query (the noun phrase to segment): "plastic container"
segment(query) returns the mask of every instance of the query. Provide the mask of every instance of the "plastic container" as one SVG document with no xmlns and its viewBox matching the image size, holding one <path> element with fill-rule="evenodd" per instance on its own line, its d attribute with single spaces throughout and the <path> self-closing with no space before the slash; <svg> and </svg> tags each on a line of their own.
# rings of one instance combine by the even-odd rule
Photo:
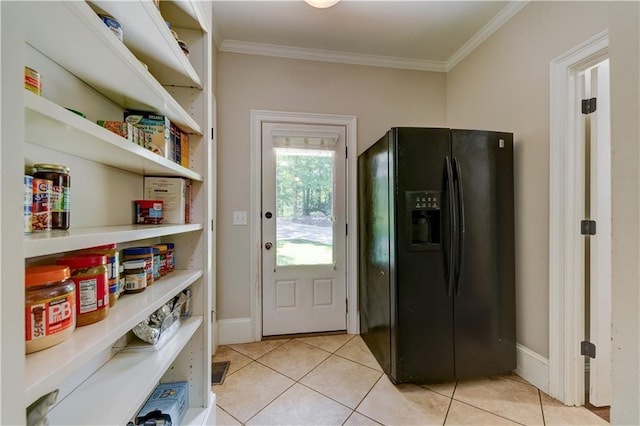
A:
<svg viewBox="0 0 640 426">
<path fill-rule="evenodd" d="M 83 326 L 100 321 L 107 316 L 109 308 L 109 293 L 107 263 L 107 256 L 103 255 L 89 254 L 81 254 L 77 255 L 59 258 L 55 262 L 59 265 L 67 265 L 71 270 L 71 278 L 76 285 L 76 326 Z"/>
<path fill-rule="evenodd" d="M 145 259 L 140 259 L 138 260 L 131 260 L 123 262 L 124 271 L 125 287 L 126 293 L 138 293 L 144 291 L 147 286 L 147 275 L 145 269 Z"/>
<path fill-rule="evenodd" d="M 26 354 L 45 349 L 58 344 L 67 339 L 73 332 L 76 326 L 75 303 L 76 303 L 75 284 L 70 278 L 70 269 L 65 266 L 48 265 L 25 268 L 25 300 Z"/>
<path fill-rule="evenodd" d="M 127 248 L 123 250 L 123 261 L 134 260 L 138 260 L 142 259 L 145 260 L 145 270 L 147 278 L 147 287 L 153 284 L 154 279 L 153 268 L 153 247 L 133 247 L 131 248 Z"/>
<path fill-rule="evenodd" d="M 120 292 L 120 288 L 119 283 L 120 279 L 119 254 L 116 243 L 91 248 L 86 250 L 85 253 L 90 254 L 101 254 L 107 256 L 107 267 L 109 291 L 109 306 L 110 308 L 114 307 L 117 302 Z"/>
<path fill-rule="evenodd" d="M 112 16 L 105 14 L 99 14 L 99 16 L 107 27 L 112 31 L 121 42 L 123 41 L 123 30 L 121 24 Z"/>
<path fill-rule="evenodd" d="M 152 246 L 153 252 L 153 275 L 154 281 L 155 281 L 161 278 L 160 267 L 160 249 L 155 246 Z"/>
<path fill-rule="evenodd" d="M 153 247 L 158 249 L 159 251 L 159 270 L 160 276 L 164 276 L 164 275 L 168 274 L 166 257 L 167 253 L 167 245 L 163 244 L 157 244 L 159 245 L 154 245 Z"/>
<path fill-rule="evenodd" d="M 47 179 L 52 181 L 52 186 L 50 194 L 51 220 L 51 228 L 65 230 L 69 229 L 70 223 L 70 193 L 71 179 L 69 174 L 70 170 L 67 166 L 52 164 L 33 164 L 34 171 L 33 175 L 34 179 Z"/>
<path fill-rule="evenodd" d="M 166 255 L 166 259 L 167 273 L 172 273 L 175 269 L 175 247 L 174 243 L 166 243 L 167 249 Z"/>
<path fill-rule="evenodd" d="M 23 215 L 24 225 L 24 233 L 29 235 L 32 231 L 32 222 L 33 200 L 33 177 L 29 175 L 24 175 L 24 189 L 23 193 L 24 197 Z"/>
<path fill-rule="evenodd" d="M 163 219 L 163 200 L 134 200 L 135 212 L 135 218 L 136 224 L 160 224 Z"/>
</svg>

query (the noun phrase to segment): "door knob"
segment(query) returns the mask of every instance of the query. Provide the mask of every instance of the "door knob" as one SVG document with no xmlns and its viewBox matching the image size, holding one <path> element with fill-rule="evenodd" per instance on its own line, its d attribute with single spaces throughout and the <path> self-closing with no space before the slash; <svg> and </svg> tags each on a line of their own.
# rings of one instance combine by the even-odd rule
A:
<svg viewBox="0 0 640 426">
<path fill-rule="evenodd" d="M 272 247 L 274 245 L 270 242 L 266 242 L 265 244 L 265 248 L 268 250 L 270 250 Z"/>
</svg>

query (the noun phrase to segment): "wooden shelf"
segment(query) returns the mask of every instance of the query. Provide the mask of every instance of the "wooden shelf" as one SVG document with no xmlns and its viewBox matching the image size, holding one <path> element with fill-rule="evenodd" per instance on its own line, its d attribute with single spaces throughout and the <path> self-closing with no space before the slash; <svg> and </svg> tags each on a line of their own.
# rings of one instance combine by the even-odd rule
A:
<svg viewBox="0 0 640 426">
<path fill-rule="evenodd" d="M 111 100 L 126 109 L 149 110 L 164 114 L 184 131 L 202 135 L 202 129 L 194 119 L 143 66 L 131 52 L 104 24 L 86 2 L 25 2 L 25 8 L 30 17 L 29 31 L 24 32 L 28 43 Z"/>
<path fill-rule="evenodd" d="M 204 275 L 202 270 L 177 270 L 163 277 L 140 294 L 124 294 L 104 320 L 87 326 L 77 328 L 69 339 L 53 347 L 26 356 L 26 395 L 28 405 L 41 396 L 55 389 L 61 380 L 78 369 L 85 362 L 106 349 L 112 346 L 114 342 L 182 290 Z M 132 381 L 119 376 L 117 380 L 122 380 L 121 387 L 126 388 Z M 164 353 L 164 347 L 169 346 L 174 336 L 158 352 Z M 102 416 L 99 416 L 86 424 L 91 424 L 95 421 L 100 421 Z M 141 375 L 143 382 L 149 381 L 150 387 L 152 379 L 147 380 Z M 51 424 L 66 424 L 57 422 Z M 166 368 L 159 370 L 163 373 Z M 75 410 L 69 410 L 70 414 Z"/>
<path fill-rule="evenodd" d="M 54 231 L 43 233 L 35 233 L 25 236 L 24 247 L 24 257 L 28 258 L 64 252 L 114 243 L 119 243 L 197 231 L 204 229 L 202 224 L 168 225 L 126 225 L 79 228 L 66 231 Z"/>
<path fill-rule="evenodd" d="M 148 65 L 151 72 L 161 84 L 202 88 L 201 80 L 187 57 L 180 48 L 167 26 L 164 18 L 152 2 L 129 2 L 100 0 L 90 2 L 95 6 L 115 18 L 122 25 L 125 45 L 131 50 L 136 57 Z"/>
<path fill-rule="evenodd" d="M 193 317 L 182 322 L 179 328 L 160 350 L 153 352 L 122 352 L 117 354 L 85 381 L 71 394 L 50 411 L 48 417 L 51 424 L 70 425 L 124 425 L 134 416 L 167 370 L 203 322 L 203 317 Z"/>
<path fill-rule="evenodd" d="M 29 125 L 25 127 L 25 141 L 41 146 L 143 175 L 167 176 L 182 177 L 198 181 L 203 181 L 202 175 L 173 162 L 129 141 L 110 131 L 48 100 L 25 89 L 24 94 L 26 121 Z"/>
</svg>

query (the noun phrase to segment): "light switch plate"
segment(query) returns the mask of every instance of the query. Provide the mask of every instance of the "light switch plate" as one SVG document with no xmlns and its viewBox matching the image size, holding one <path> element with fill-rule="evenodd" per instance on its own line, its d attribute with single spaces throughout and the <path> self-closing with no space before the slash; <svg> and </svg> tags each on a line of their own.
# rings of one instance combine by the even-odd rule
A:
<svg viewBox="0 0 640 426">
<path fill-rule="evenodd" d="M 234 211 L 233 214 L 233 225 L 247 225 L 247 212 L 245 211 Z"/>
</svg>

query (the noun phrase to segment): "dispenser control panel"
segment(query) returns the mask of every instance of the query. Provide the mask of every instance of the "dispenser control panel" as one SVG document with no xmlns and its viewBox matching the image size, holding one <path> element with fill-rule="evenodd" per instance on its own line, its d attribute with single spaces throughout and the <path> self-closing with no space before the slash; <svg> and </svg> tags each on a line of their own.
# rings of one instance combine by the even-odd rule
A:
<svg viewBox="0 0 640 426">
<path fill-rule="evenodd" d="M 422 190 L 424 191 L 406 191 L 405 196 L 408 218 L 408 234 L 407 232 L 409 251 L 415 251 L 432 250 L 439 249 L 441 242 L 441 193 L 437 191 Z"/>
<path fill-rule="evenodd" d="M 411 204 L 413 209 L 419 209 L 440 210 L 440 193 L 438 192 L 428 191 L 424 192 L 420 191 L 413 191 L 409 193 L 411 198 Z"/>
</svg>

